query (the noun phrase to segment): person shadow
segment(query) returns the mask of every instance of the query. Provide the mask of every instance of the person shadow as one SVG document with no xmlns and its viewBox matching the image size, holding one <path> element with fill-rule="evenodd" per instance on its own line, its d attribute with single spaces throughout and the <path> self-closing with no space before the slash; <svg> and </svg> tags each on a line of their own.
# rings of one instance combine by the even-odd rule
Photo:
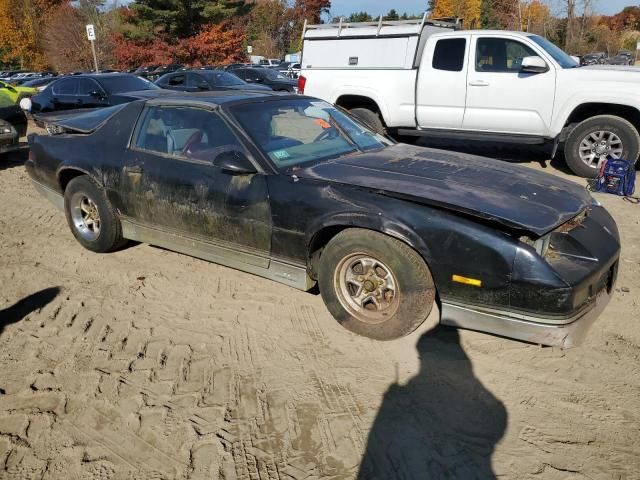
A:
<svg viewBox="0 0 640 480">
<path fill-rule="evenodd" d="M 366 450 L 357 476 L 357 480 L 496 479 L 491 463 L 491 457 L 496 444 L 503 436 L 507 423 L 507 412 L 504 404 L 489 392 L 474 375 L 470 360 L 460 345 L 459 333 L 456 329 L 438 326 L 424 334 L 418 341 L 417 348 L 420 359 L 420 372 L 405 385 L 393 384 L 386 393 L 369 435 Z"/>
<path fill-rule="evenodd" d="M 6 326 L 19 321 L 30 313 L 43 307 L 52 301 L 62 290 L 58 287 L 51 287 L 39 291 L 28 296 L 20 300 L 6 309 L 0 310 L 0 335 Z"/>
</svg>

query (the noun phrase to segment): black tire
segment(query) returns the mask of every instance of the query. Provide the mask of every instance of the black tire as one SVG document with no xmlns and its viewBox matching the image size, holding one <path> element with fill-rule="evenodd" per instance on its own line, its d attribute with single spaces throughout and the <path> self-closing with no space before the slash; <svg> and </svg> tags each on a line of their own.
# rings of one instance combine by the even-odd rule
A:
<svg viewBox="0 0 640 480">
<path fill-rule="evenodd" d="M 623 152 L 621 158 L 636 162 L 640 153 L 640 136 L 636 128 L 628 121 L 620 117 L 611 115 L 599 115 L 588 119 L 580 123 L 570 132 L 565 143 L 564 152 L 566 161 L 570 169 L 577 175 L 587 178 L 595 178 L 597 175 L 597 161 L 595 166 L 590 166 L 581 159 L 579 150 L 582 142 L 589 134 L 601 131 L 614 133 L 621 140 Z"/>
<path fill-rule="evenodd" d="M 359 120 L 375 132 L 385 136 L 386 130 L 382 121 L 378 113 L 375 112 L 366 108 L 354 108 L 349 110 L 349 113 L 356 117 Z"/>
<path fill-rule="evenodd" d="M 321 254 L 318 271 L 319 288 L 324 302 L 329 311 L 343 327 L 357 334 L 379 340 L 390 340 L 402 337 L 412 332 L 424 322 L 431 312 L 435 299 L 436 291 L 430 270 L 420 255 L 405 243 L 383 234 L 369 230 L 352 228 L 341 232 L 331 239 Z M 391 272 L 391 279 L 397 287 L 390 303 L 395 308 L 372 313 L 366 309 L 361 309 L 359 314 L 351 307 L 346 299 L 347 293 L 340 288 L 340 279 L 345 265 L 353 258 L 357 263 L 358 255 L 375 259 L 379 264 L 368 271 L 376 270 L 376 274 L 380 265 Z M 367 315 L 378 315 L 378 319 L 372 320 Z M 388 292 L 380 292 L 386 301 Z M 371 278 L 364 272 L 360 277 Z M 376 290 L 371 292 L 371 297 L 375 294 Z M 371 285 L 377 285 L 374 279 Z"/>
<path fill-rule="evenodd" d="M 64 193 L 64 199 L 65 215 L 69 226 L 74 236 L 80 244 L 89 250 L 100 253 L 111 252 L 126 243 L 122 236 L 121 224 L 111 204 L 107 198 L 103 189 L 87 176 L 83 175 L 72 179 L 68 184 Z M 94 238 L 88 233 L 87 222 L 78 221 L 78 214 L 83 215 L 79 209 L 78 202 L 85 198 L 89 199 L 97 211 L 99 222 L 99 231 L 93 232 Z M 74 222 L 74 214 L 76 219 Z"/>
</svg>

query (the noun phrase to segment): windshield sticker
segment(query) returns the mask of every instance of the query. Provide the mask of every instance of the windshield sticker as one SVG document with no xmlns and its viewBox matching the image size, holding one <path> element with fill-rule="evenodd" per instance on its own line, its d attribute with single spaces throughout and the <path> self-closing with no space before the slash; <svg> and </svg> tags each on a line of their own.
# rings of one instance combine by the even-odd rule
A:
<svg viewBox="0 0 640 480">
<path fill-rule="evenodd" d="M 271 152 L 273 156 L 278 159 L 284 159 L 289 158 L 290 155 L 289 154 L 286 150 L 278 150 L 278 151 Z"/>
<path fill-rule="evenodd" d="M 322 119 L 319 118 L 314 120 L 315 123 L 324 129 L 330 129 L 331 127 L 331 125 L 329 123 Z"/>
</svg>

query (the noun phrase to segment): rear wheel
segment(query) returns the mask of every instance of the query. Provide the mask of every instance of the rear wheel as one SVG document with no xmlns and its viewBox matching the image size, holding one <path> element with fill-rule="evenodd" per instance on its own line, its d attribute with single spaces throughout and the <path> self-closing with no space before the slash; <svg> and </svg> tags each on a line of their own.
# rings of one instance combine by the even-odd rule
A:
<svg viewBox="0 0 640 480">
<path fill-rule="evenodd" d="M 587 119 L 576 126 L 569 135 L 566 141 L 564 150 L 567 163 L 573 172 L 581 177 L 593 178 L 597 176 L 599 162 L 607 158 L 624 159 L 636 162 L 640 151 L 640 136 L 633 124 L 620 117 L 609 115 L 601 115 Z"/>
<path fill-rule="evenodd" d="M 419 254 L 401 241 L 377 232 L 360 229 L 347 229 L 335 236 L 328 244 L 322 253 L 318 271 L 320 291 L 327 308 L 341 325 L 354 333 L 379 340 L 390 340 L 407 335 L 423 323 L 431 311 L 435 298 L 435 288 L 432 276 L 426 264 Z"/>
<path fill-rule="evenodd" d="M 71 231 L 80 244 L 91 251 L 102 253 L 111 251 L 121 246 L 124 242 L 122 235 L 120 222 L 111 204 L 108 200 L 103 190 L 87 176 L 80 176 L 71 180 L 65 190 L 64 196 L 65 214 Z"/>
<path fill-rule="evenodd" d="M 348 111 L 359 120 L 366 125 L 375 132 L 383 135 L 386 134 L 386 130 L 380 117 L 377 113 L 370 110 L 366 108 L 353 108 Z"/>
</svg>

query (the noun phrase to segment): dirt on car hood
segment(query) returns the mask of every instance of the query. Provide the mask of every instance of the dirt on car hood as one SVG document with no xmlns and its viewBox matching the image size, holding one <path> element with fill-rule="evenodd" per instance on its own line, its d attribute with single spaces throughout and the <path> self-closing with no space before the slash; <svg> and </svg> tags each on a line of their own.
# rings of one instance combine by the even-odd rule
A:
<svg viewBox="0 0 640 480">
<path fill-rule="evenodd" d="M 593 201 L 586 188 L 566 180 L 522 166 L 472 155 L 398 144 L 378 152 L 347 156 L 294 171 L 299 178 L 310 178 L 358 186 L 375 190 L 381 194 L 447 209 L 501 224 L 511 230 L 526 232 L 541 236 L 568 221 L 587 207 Z"/>
</svg>

